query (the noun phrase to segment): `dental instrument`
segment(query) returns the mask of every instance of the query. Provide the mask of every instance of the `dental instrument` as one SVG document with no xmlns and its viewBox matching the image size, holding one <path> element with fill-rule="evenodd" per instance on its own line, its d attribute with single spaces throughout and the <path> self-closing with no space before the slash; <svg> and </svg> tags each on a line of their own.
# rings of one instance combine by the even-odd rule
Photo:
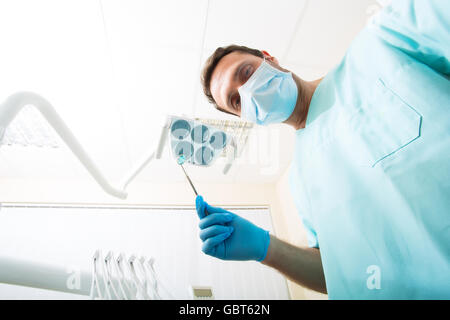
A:
<svg viewBox="0 0 450 320">
<path fill-rule="evenodd" d="M 178 163 L 181 167 L 184 173 L 196 196 L 198 196 L 198 193 L 195 188 L 190 178 L 186 172 L 183 166 L 184 161 L 185 163 L 185 158 L 182 154 L 177 160 Z"/>
</svg>

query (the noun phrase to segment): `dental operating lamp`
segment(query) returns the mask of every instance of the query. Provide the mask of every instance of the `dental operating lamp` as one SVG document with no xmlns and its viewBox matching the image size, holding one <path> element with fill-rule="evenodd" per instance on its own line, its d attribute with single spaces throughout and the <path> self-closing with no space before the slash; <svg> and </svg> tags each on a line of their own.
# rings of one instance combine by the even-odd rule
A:
<svg viewBox="0 0 450 320">
<path fill-rule="evenodd" d="M 188 164 L 205 167 L 211 166 L 228 145 L 232 151 L 228 153 L 227 161 L 223 170 L 224 175 L 228 173 L 236 154 L 236 143 L 233 137 L 219 129 L 187 118 L 175 116 L 168 116 L 165 123 L 162 127 L 157 148 L 145 154 L 127 174 L 118 186 L 113 186 L 106 178 L 53 107 L 48 101 L 38 94 L 31 92 L 18 92 L 8 97 L 0 107 L 0 142 L 6 129 L 23 107 L 30 105 L 34 106 L 39 111 L 95 180 L 108 194 L 125 200 L 127 196 L 126 188 L 129 184 L 152 160 L 161 158 L 167 139 L 169 141 L 173 158 L 177 161 L 181 155 Z"/>
</svg>

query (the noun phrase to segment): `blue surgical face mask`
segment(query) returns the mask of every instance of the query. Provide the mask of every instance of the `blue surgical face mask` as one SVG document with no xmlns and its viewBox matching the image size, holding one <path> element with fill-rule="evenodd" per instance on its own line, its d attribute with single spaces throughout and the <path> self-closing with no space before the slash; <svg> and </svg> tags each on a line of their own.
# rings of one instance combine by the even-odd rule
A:
<svg viewBox="0 0 450 320">
<path fill-rule="evenodd" d="M 241 118 L 248 121 L 261 125 L 265 125 L 282 122 L 289 118 L 295 107 L 297 99 L 298 91 L 296 84 L 290 72 L 283 72 L 273 67 L 268 63 L 263 61 L 257 70 L 251 76 L 244 85 L 237 89 L 240 95 L 241 111 Z"/>
</svg>

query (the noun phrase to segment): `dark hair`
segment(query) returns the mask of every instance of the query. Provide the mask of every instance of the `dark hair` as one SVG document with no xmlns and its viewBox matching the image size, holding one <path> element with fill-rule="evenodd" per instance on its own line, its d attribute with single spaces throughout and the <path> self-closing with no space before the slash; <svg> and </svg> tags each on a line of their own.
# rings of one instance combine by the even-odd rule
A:
<svg viewBox="0 0 450 320">
<path fill-rule="evenodd" d="M 263 58 L 264 56 L 260 50 L 249 48 L 245 46 L 235 45 L 230 45 L 225 47 L 218 47 L 210 57 L 206 60 L 201 76 L 201 83 L 203 87 L 203 91 L 205 95 L 210 103 L 214 104 L 217 109 L 223 112 L 229 113 L 218 106 L 212 95 L 210 90 L 211 78 L 214 71 L 217 65 L 222 58 L 227 55 L 233 52 L 237 51 L 254 55 Z"/>
</svg>

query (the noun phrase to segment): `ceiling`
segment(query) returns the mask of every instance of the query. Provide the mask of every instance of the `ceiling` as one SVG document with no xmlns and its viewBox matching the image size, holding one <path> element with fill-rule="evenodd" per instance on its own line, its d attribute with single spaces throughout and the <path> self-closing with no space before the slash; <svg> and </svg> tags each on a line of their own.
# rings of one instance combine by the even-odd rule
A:
<svg viewBox="0 0 450 320">
<path fill-rule="evenodd" d="M 6 0 L 0 2 L 0 41 L 2 49 L 0 64 L 0 101 L 16 91 L 29 90 L 42 95 L 51 102 L 106 176 L 114 180 L 122 178 L 127 171 L 142 155 L 156 146 L 165 116 L 169 114 L 218 119 L 233 119 L 217 111 L 203 98 L 199 80 L 199 72 L 203 63 L 216 47 L 233 43 L 266 50 L 279 59 L 280 63 L 304 79 L 311 80 L 322 76 L 340 60 L 350 42 L 362 27 L 375 7 L 376 0 L 277 0 L 231 0 L 161 1 L 139 0 L 28 0 Z M 208 169 L 192 167 L 187 168 L 194 180 L 235 183 L 244 182 L 274 182 L 288 165 L 292 156 L 293 130 L 281 126 L 257 128 L 252 131 L 245 153 L 226 176 L 222 175 L 223 161 Z M 67 179 L 85 179 L 90 182 L 90 177 L 66 147 L 50 148 L 3 146 L 0 150 L 0 177 Z M 166 147 L 163 160 L 153 162 L 136 178 L 143 181 L 180 181 L 186 178 L 171 158 Z"/>
</svg>

